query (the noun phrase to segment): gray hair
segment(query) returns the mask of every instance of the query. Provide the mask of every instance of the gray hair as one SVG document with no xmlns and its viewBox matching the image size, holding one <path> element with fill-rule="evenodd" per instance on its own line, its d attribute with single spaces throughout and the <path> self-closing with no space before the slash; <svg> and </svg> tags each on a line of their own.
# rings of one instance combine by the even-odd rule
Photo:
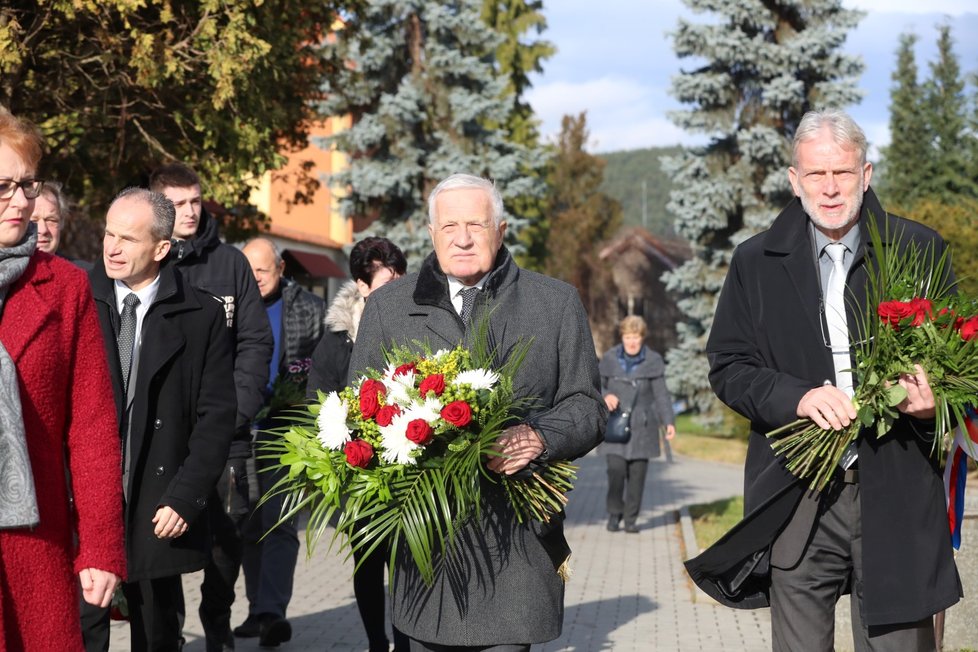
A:
<svg viewBox="0 0 978 652">
<path fill-rule="evenodd" d="M 494 223 L 498 227 L 502 220 L 504 213 L 503 201 L 493 181 L 478 176 L 461 173 L 455 173 L 443 180 L 433 189 L 428 198 L 428 205 L 429 223 L 434 224 L 436 220 L 436 199 L 443 192 L 461 189 L 479 189 L 485 192 L 489 200 L 491 213 Z"/>
<path fill-rule="evenodd" d="M 56 207 L 59 223 L 63 225 L 65 220 L 70 213 L 70 203 L 67 196 L 64 191 L 63 184 L 57 181 L 47 180 L 42 183 L 41 195 L 47 195 Z"/>
<path fill-rule="evenodd" d="M 839 145 L 845 148 L 854 148 L 858 150 L 860 157 L 860 165 L 865 164 L 868 145 L 866 137 L 863 131 L 853 119 L 844 111 L 837 109 L 824 109 L 807 112 L 802 118 L 796 130 L 792 145 L 792 166 L 798 166 L 798 149 L 801 143 L 813 139 L 824 126 L 831 131 L 834 141 Z"/>
<path fill-rule="evenodd" d="M 174 205 L 166 196 L 161 193 L 138 187 L 127 187 L 115 196 L 110 206 L 122 199 L 132 199 L 144 202 L 152 208 L 153 222 L 151 228 L 151 235 L 158 241 L 171 239 L 175 222 L 176 214 Z"/>
<path fill-rule="evenodd" d="M 274 265 L 279 266 L 283 261 L 280 250 L 274 241 L 265 237 L 259 236 L 248 240 L 241 247 L 242 250 L 250 245 L 254 243 L 260 242 L 265 244 L 271 248 L 274 258 Z"/>
</svg>

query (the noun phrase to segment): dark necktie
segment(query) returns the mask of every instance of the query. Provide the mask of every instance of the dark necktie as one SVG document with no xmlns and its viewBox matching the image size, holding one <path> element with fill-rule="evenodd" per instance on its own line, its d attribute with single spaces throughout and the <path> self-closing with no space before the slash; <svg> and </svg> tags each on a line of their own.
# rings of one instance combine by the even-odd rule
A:
<svg viewBox="0 0 978 652">
<path fill-rule="evenodd" d="M 136 331 L 136 308 L 140 303 L 139 299 L 135 293 L 130 293 L 124 298 L 119 331 L 117 341 L 123 385 L 123 390 L 127 391 Z"/>
<path fill-rule="evenodd" d="M 464 326 L 467 328 L 469 324 L 469 320 L 476 300 L 479 289 L 475 287 L 471 287 L 460 291 L 462 299 L 462 307 L 460 312 L 460 316 Z"/>
</svg>

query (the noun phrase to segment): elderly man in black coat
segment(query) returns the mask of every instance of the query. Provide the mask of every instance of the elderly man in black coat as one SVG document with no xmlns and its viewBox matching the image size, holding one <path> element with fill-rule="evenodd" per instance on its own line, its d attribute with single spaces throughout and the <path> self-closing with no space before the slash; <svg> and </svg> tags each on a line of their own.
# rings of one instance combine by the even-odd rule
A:
<svg viewBox="0 0 978 652">
<path fill-rule="evenodd" d="M 501 198 L 491 181 L 458 173 L 441 182 L 429 195 L 429 230 L 435 249 L 419 270 L 375 291 L 366 305 L 351 361 L 351 378 L 358 378 L 367 368 L 383 369 L 384 351 L 394 344 L 413 346 L 424 340 L 435 350 L 471 340 L 476 329 L 466 327 L 488 316 L 489 339 L 504 355 L 521 341 L 533 341 L 514 383 L 515 396 L 536 399 L 517 424 L 504 431 L 497 444 L 502 456 L 492 458 L 487 467 L 498 474 L 514 474 L 533 462 L 574 459 L 591 450 L 601 439 L 607 414 L 600 392 L 596 353 L 584 309 L 574 287 L 518 267 L 502 244 L 506 227 Z M 558 570 L 569 555 L 560 520 L 519 524 L 498 483 L 485 482 L 481 515 L 462 526 L 453 549 L 438 565 L 433 586 L 425 586 L 405 550 L 399 551 L 394 577 L 392 605 L 394 625 L 412 639 L 412 650 L 474 649 L 528 650 L 531 643 L 557 639 L 562 625 L 564 585 Z"/>
<path fill-rule="evenodd" d="M 720 298 L 707 348 L 711 366 L 710 380 L 719 398 L 752 422 L 745 477 L 745 519 L 711 548 L 686 564 L 693 580 L 722 603 L 743 609 L 771 605 L 773 642 L 775 650 L 832 650 L 835 604 L 842 595 L 850 592 L 856 650 L 928 650 L 934 647 L 932 615 L 958 601 L 962 590 L 952 555 L 940 471 L 932 455 L 934 400 L 924 373 L 901 377 L 909 398 L 897 407 L 903 415 L 884 438 L 861 435 L 824 492 L 813 494 L 784 468 L 784 459 L 775 456 L 765 433 L 804 416 L 822 427 L 840 429 L 857 417 L 852 403 L 851 344 L 858 341 L 868 278 L 867 264 L 874 258 L 866 225 L 875 221 L 887 247 L 905 248 L 910 241 L 935 246 L 938 257 L 946 246 L 938 234 L 926 227 L 885 213 L 869 186 L 873 166 L 865 160 L 867 144 L 861 129 L 844 112 L 828 111 L 807 113 L 797 128 L 789 177 L 796 197 L 767 230 L 737 247 Z M 826 314 L 835 273 L 843 275 L 848 300 L 844 322 L 831 318 L 841 331 L 841 347 Z M 831 249 L 842 251 L 840 270 Z"/>
<path fill-rule="evenodd" d="M 161 194 L 130 187 L 114 200 L 107 214 L 102 258 L 89 273 L 109 360 L 123 446 L 123 478 L 128 577 L 123 587 L 129 605 L 133 650 L 180 649 L 183 605 L 181 574 L 202 569 L 209 555 L 210 540 L 205 509 L 225 463 L 233 434 L 236 405 L 234 387 L 228 382 L 233 366 L 223 307 L 187 285 L 170 264 L 160 266 L 169 251 L 175 212 L 172 203 Z M 94 624 L 89 613 L 86 619 L 86 649 L 106 649 L 108 641 L 108 610 Z"/>
</svg>

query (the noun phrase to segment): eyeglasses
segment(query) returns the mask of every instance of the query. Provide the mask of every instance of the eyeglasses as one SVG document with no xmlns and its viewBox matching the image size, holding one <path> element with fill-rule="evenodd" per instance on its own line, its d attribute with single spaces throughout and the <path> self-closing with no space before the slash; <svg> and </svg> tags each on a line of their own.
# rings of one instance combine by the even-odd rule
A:
<svg viewBox="0 0 978 652">
<path fill-rule="evenodd" d="M 27 199 L 34 199 L 38 197 L 41 192 L 43 185 L 43 180 L 37 179 L 28 179 L 17 181 L 10 178 L 0 178 L 0 199 L 5 200 L 12 198 L 15 193 L 17 188 L 21 188 L 24 194 Z"/>
<path fill-rule="evenodd" d="M 828 331 L 828 326 L 826 314 L 826 307 L 824 299 L 820 299 L 819 304 L 819 323 L 824 346 L 829 349 L 832 353 L 846 353 L 855 348 L 860 347 L 872 341 L 872 336 L 867 336 L 863 333 L 855 334 L 850 330 L 849 337 L 849 346 L 845 347 L 837 347 L 832 345 Z M 854 334 L 860 336 L 853 339 Z"/>
</svg>

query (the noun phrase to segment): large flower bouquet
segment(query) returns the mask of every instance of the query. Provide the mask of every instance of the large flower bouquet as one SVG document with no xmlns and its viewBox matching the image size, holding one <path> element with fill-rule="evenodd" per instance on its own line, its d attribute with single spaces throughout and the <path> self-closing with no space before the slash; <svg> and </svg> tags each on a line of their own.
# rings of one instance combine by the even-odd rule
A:
<svg viewBox="0 0 978 652">
<path fill-rule="evenodd" d="M 522 346 L 497 368 L 493 368 L 494 353 L 477 344 L 470 350 L 462 348 L 432 352 L 424 346 L 420 355 L 403 346 L 387 352 L 388 366 L 383 371 L 373 370 L 342 391 L 319 395 L 319 400 L 292 414 L 290 425 L 282 430 L 282 437 L 266 446 L 266 453 L 277 457 L 288 473 L 271 491 L 286 494 L 283 520 L 308 506 L 312 511 L 306 539 L 311 550 L 332 520 L 350 548 L 370 551 L 389 540 L 392 554 L 403 539 L 424 581 L 430 583 L 434 576 L 436 552 L 450 553 L 453 536 L 465 520 L 480 510 L 482 479 L 500 484 L 521 523 L 527 519 L 546 521 L 563 507 L 575 476 L 576 467 L 564 461 L 535 467 L 533 471 L 508 477 L 488 471 L 485 461 L 498 453 L 494 446 L 498 435 L 515 421 L 514 412 L 531 404 L 514 396 L 513 377 L 525 356 L 527 346 Z"/>
<path fill-rule="evenodd" d="M 867 302 L 859 332 L 859 342 L 854 346 L 856 387 L 853 401 L 858 417 L 848 427 L 837 431 L 820 428 L 809 419 L 801 419 L 768 433 L 776 452 L 785 455 L 787 468 L 797 477 L 809 480 L 811 489 L 820 490 L 826 486 L 847 448 L 865 427 L 868 436 L 885 437 L 900 414 L 897 408 L 907 397 L 907 391 L 897 382 L 902 375 L 916 373 L 917 364 L 926 372 L 936 403 L 935 426 L 933 432 L 919 432 L 920 436 L 932 438 L 932 452 L 939 457 L 944 453 L 944 438 L 955 422 L 963 422 L 965 409 L 978 398 L 978 301 L 955 293 L 947 251 L 938 256 L 932 244 L 922 248 L 912 241 L 901 254 L 896 247 L 885 247 L 878 231 L 871 221 L 870 235 L 875 257 L 870 263 Z"/>
</svg>

